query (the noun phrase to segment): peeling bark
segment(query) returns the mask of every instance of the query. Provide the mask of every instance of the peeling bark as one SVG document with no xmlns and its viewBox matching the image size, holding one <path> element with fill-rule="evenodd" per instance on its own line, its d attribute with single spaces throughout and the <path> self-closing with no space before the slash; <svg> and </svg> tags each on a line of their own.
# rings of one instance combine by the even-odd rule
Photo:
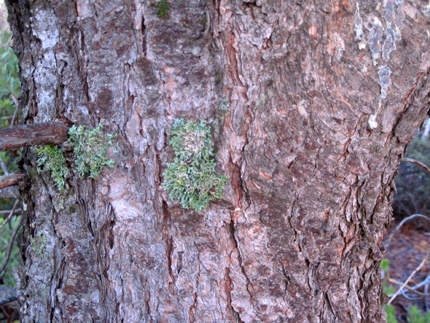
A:
<svg viewBox="0 0 430 323">
<path fill-rule="evenodd" d="M 8 1 L 8 11 L 22 73 L 21 123 L 49 122 L 62 115 L 75 124 L 104 125 L 105 131 L 117 134 L 119 153 L 108 156 L 116 161 L 115 169 L 105 171 L 98 180 L 80 179 L 72 168 L 66 194 L 59 196 L 48 173 L 37 174 L 34 154 L 26 150 L 23 163 L 30 179 L 22 194 L 27 207 L 27 222 L 24 226 L 23 264 L 20 273 L 21 320 L 26 322 L 384 322 L 379 263 L 383 256 L 382 239 L 390 220 L 394 178 L 406 147 L 427 115 L 430 89 L 430 53 L 427 31 L 429 16 L 427 7 L 414 2 L 388 0 L 377 4 L 373 1 L 312 2 L 276 0 L 171 1 L 168 13 L 159 18 L 153 1 L 112 0 L 105 2 L 48 0 Z M 169 200 L 162 188 L 163 171 L 174 155 L 168 143 L 171 126 L 176 118 L 204 119 L 212 126 L 219 171 L 229 178 L 224 197 L 198 213 L 182 209 L 177 202 Z M 30 241 L 43 235 L 47 242 L 37 253 Z"/>
</svg>

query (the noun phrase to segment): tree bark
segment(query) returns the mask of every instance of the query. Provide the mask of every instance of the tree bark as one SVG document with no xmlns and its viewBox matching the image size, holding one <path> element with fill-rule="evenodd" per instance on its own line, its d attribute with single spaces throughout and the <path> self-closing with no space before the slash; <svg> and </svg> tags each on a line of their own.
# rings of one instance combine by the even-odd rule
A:
<svg viewBox="0 0 430 323">
<path fill-rule="evenodd" d="M 36 124 L 19 126 L 4 129 L 0 129 L 0 151 L 4 151 L 19 148 L 37 145 L 52 144 L 61 144 L 68 139 L 68 132 L 69 128 L 64 122 L 48 122 Z"/>
<path fill-rule="evenodd" d="M 430 52 L 427 31 L 430 13 L 427 4 L 399 0 L 375 1 L 193 0 L 169 2 L 168 12 L 160 17 L 158 2 L 133 0 L 89 1 L 40 0 L 19 2 L 8 0 L 9 17 L 22 73 L 21 122 L 47 122 L 63 115 L 76 124 L 96 125 L 102 123 L 106 132 L 117 134 L 119 152 L 108 156 L 116 161 L 115 169 L 105 171 L 98 180 L 80 179 L 72 168 L 67 193 L 57 193 L 49 174 L 36 172 L 35 154 L 29 149 L 24 152 L 25 164 L 30 180 L 22 192 L 26 205 L 23 258 L 19 287 L 23 322 L 384 322 L 380 261 L 383 257 L 382 240 L 390 221 L 393 181 L 406 147 L 428 113 Z M 163 171 L 174 155 L 168 144 L 172 123 L 178 118 L 207 121 L 213 130 L 218 170 L 230 179 L 223 196 L 199 213 L 181 208 L 162 188 Z M 30 244 L 31 237 L 46 237 L 46 245 Z"/>
</svg>

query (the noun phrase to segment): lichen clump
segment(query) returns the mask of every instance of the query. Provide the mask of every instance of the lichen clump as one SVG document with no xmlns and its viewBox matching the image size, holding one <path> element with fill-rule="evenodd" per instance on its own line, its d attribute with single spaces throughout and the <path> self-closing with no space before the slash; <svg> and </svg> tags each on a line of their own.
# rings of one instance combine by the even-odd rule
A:
<svg viewBox="0 0 430 323">
<path fill-rule="evenodd" d="M 59 191 L 64 189 L 65 182 L 65 178 L 68 173 L 68 169 L 66 165 L 66 161 L 64 156 L 60 148 L 56 146 L 52 145 L 48 145 L 44 146 L 36 146 L 35 150 L 38 155 L 37 163 L 39 167 L 38 168 L 38 172 L 41 173 L 41 168 L 43 165 L 43 169 L 50 172 L 53 180 Z"/>
<path fill-rule="evenodd" d="M 114 143 L 114 135 L 110 134 L 104 134 L 102 130 L 103 126 L 101 125 L 95 128 L 86 129 L 85 125 L 77 127 L 74 124 L 69 131 L 69 145 L 74 149 L 76 167 L 80 177 L 87 175 L 91 178 L 96 179 L 103 169 L 103 166 L 107 166 L 111 168 L 114 166 L 114 160 L 106 158 L 107 151 Z"/>
<path fill-rule="evenodd" d="M 114 160 L 106 158 L 107 151 L 114 143 L 114 135 L 110 134 L 104 134 L 102 130 L 103 126 L 99 125 L 98 127 L 86 129 L 86 126 L 72 126 L 69 130 L 69 138 L 68 143 L 73 148 L 75 158 L 74 163 L 81 179 L 87 174 L 91 178 L 96 179 L 103 169 L 103 166 L 114 167 Z M 59 191 L 63 190 L 65 186 L 65 179 L 69 171 L 61 148 L 53 145 L 46 145 L 44 146 L 36 146 L 35 150 L 38 155 L 37 163 L 39 173 L 42 169 L 50 172 L 53 180 Z"/>
<path fill-rule="evenodd" d="M 167 168 L 164 173 L 163 188 L 169 192 L 169 197 L 174 200 L 178 200 L 182 207 L 186 209 L 191 208 L 198 212 L 205 208 L 209 202 L 222 197 L 223 186 L 227 183 L 227 179 L 221 175 L 217 175 L 215 171 L 215 165 L 210 129 L 202 119 L 198 124 L 192 121 L 185 122 L 183 119 L 176 120 L 172 129 L 170 142 L 175 154 L 174 162 L 167 164 Z"/>
</svg>

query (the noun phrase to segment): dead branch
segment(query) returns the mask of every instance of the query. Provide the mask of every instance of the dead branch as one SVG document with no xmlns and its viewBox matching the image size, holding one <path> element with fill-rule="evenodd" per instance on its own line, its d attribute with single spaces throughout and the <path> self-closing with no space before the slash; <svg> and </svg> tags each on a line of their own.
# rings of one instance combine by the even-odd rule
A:
<svg viewBox="0 0 430 323">
<path fill-rule="evenodd" d="M 430 253 L 427 253 L 427 254 L 424 258 L 420 264 L 411 274 L 403 284 L 397 291 L 390 299 L 387 304 L 388 305 L 390 305 L 392 302 L 408 283 L 412 278 L 421 268 L 429 257 Z"/>
<path fill-rule="evenodd" d="M 413 293 L 422 297 L 425 297 L 430 296 L 430 294 L 426 293 L 422 293 L 418 291 L 417 291 L 411 287 L 407 285 L 405 285 L 404 288 Z M 390 278 L 388 278 L 388 281 L 391 283 L 398 285 L 403 286 L 403 283 L 394 279 Z"/>
<path fill-rule="evenodd" d="M 16 200 L 12 208 L 13 209 L 9 211 L 9 215 L 8 216 L 0 226 L 0 230 L 9 222 L 15 212 L 16 205 L 18 204 L 19 200 Z"/>
<path fill-rule="evenodd" d="M 1 307 L 9 303 L 11 303 L 18 300 L 17 291 L 17 289 L 15 288 L 0 286 L 0 307 Z M 10 307 L 14 307 L 16 306 L 12 306 Z"/>
<path fill-rule="evenodd" d="M 1 189 L 15 185 L 19 184 L 26 176 L 26 174 L 24 173 L 12 173 L 14 174 L 7 175 L 0 177 L 0 189 Z"/>
<path fill-rule="evenodd" d="M 430 221 L 430 217 L 429 219 L 427 216 L 420 214 L 414 214 L 410 216 L 403 219 L 396 227 L 391 233 L 388 238 L 386 243 L 385 244 L 385 250 L 387 250 L 392 238 L 394 235 L 400 228 L 403 224 L 412 219 L 416 217 L 419 217 L 424 218 Z"/>
<path fill-rule="evenodd" d="M 13 127 L 18 109 L 19 106 L 17 98 L 13 95 L 11 95 L 11 97 L 16 107 L 13 115 L 10 127 Z"/>
<path fill-rule="evenodd" d="M 5 175 L 9 175 L 9 173 L 4 163 L 0 157 L 0 165 Z"/>
<path fill-rule="evenodd" d="M 17 148 L 45 144 L 60 144 L 67 140 L 69 127 L 64 122 L 45 122 L 47 123 L 42 123 L 18 126 L 4 129 L 0 129 L 0 151 L 3 151 Z"/>
<path fill-rule="evenodd" d="M 15 301 L 18 300 L 18 296 L 14 295 L 15 296 L 11 296 L 0 300 L 0 306 L 2 306 Z"/>
<path fill-rule="evenodd" d="M 412 163 L 417 165 L 421 167 L 429 173 L 430 173 L 430 168 L 428 166 L 421 162 L 410 158 L 403 158 L 403 161 Z"/>
<path fill-rule="evenodd" d="M 0 214 L 10 214 L 11 210 L 2 210 L 1 212 L 0 210 Z M 15 209 L 13 213 L 16 214 L 22 212 L 22 209 L 20 208 L 16 209 Z"/>
</svg>

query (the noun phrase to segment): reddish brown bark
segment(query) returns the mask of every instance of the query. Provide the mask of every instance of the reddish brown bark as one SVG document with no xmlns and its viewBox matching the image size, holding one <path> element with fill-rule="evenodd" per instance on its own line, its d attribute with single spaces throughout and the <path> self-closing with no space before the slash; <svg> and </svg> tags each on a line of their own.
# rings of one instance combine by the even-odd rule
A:
<svg viewBox="0 0 430 323">
<path fill-rule="evenodd" d="M 60 122 L 48 122 L 36 124 L 25 125 L 2 129 L 0 129 L 0 151 L 32 146 L 36 145 L 53 144 L 59 145 L 68 139 L 68 131 L 69 127 L 64 123 Z"/>
<path fill-rule="evenodd" d="M 154 1 L 111 0 L 107 2 L 39 0 L 8 3 L 14 39 L 22 70 L 23 95 L 20 100 L 23 121 L 46 122 L 61 114 L 76 124 L 105 124 L 105 131 L 116 133 L 120 152 L 112 155 L 117 165 L 97 180 L 79 179 L 72 168 L 66 195 L 59 195 L 48 174 L 35 172 L 35 156 L 27 152 L 24 157 L 30 185 L 22 193 L 28 206 L 24 237 L 27 244 L 21 274 L 22 322 L 384 322 L 379 261 L 384 257 L 381 242 L 389 222 L 394 177 L 408 143 L 428 113 L 430 87 L 430 52 L 427 30 L 429 12 L 425 3 L 396 1 L 313 1 L 257 0 L 171 1 L 167 15 L 159 16 Z M 171 126 L 176 118 L 206 120 L 213 129 L 218 171 L 229 178 L 224 196 L 199 213 L 181 208 L 178 202 L 169 200 L 161 184 L 166 164 L 174 158 L 168 143 Z M 30 237 L 43 234 L 48 242 L 42 253 L 36 253 Z"/>
</svg>

